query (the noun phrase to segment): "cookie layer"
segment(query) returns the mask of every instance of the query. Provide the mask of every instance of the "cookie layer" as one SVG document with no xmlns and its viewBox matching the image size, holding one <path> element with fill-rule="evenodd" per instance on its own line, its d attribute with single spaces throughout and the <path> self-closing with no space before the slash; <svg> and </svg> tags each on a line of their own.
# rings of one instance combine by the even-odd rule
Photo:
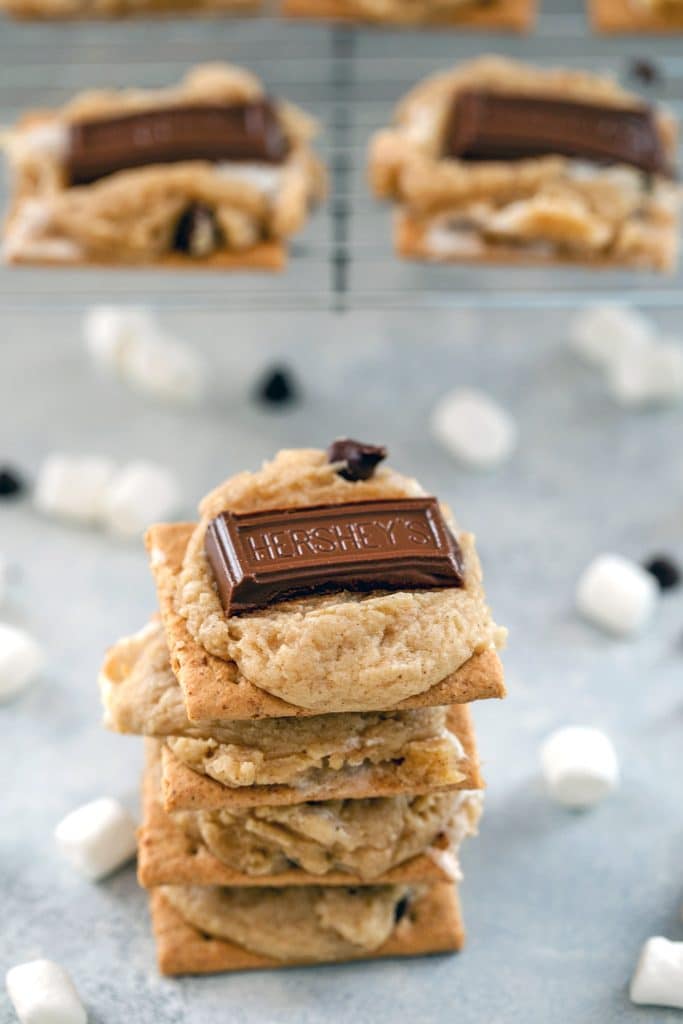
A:
<svg viewBox="0 0 683 1024">
<path fill-rule="evenodd" d="M 285 966 L 285 962 L 248 951 L 233 942 L 208 937 L 186 921 L 178 910 L 165 898 L 163 889 L 154 889 L 150 896 L 150 908 L 160 970 L 165 975 L 199 974 L 248 969 Z M 376 950 L 343 955 L 333 960 L 352 960 L 456 951 L 463 947 L 464 932 L 456 889 L 453 885 L 441 883 L 425 888 L 414 897 L 406 913 L 394 927 L 388 938 Z M 307 963 L 311 961 L 291 959 L 286 964 Z"/>
<path fill-rule="evenodd" d="M 471 792 L 440 794 L 429 797 L 402 797 L 368 801 L 299 805 L 305 816 L 300 823 L 296 806 L 293 810 L 294 819 L 289 820 L 290 808 L 264 808 L 263 818 L 252 812 L 182 812 L 169 816 L 161 806 L 158 746 L 149 741 L 143 791 L 143 823 L 139 833 L 138 878 L 144 887 L 172 884 L 281 886 L 318 884 L 337 885 L 409 883 L 419 881 L 452 881 L 458 878 L 457 850 L 464 837 L 475 833 L 481 807 L 481 793 Z M 364 846 L 359 846 L 358 828 L 351 834 L 344 828 L 344 816 L 351 803 L 358 803 L 371 829 Z M 362 878 L 349 864 L 364 868 Z M 340 860 L 348 865 L 343 868 L 334 865 Z M 382 833 L 381 842 L 376 844 L 378 830 Z M 302 862 L 316 871 L 306 870 Z M 277 818 L 278 809 L 285 817 Z"/>
<path fill-rule="evenodd" d="M 480 773 L 473 725 L 469 709 L 462 705 L 453 705 L 448 712 L 448 726 L 465 756 L 454 765 L 452 758 L 439 751 L 432 752 L 428 743 L 424 749 L 422 758 L 415 756 L 411 764 L 401 764 L 399 760 L 376 765 L 369 764 L 347 771 L 330 772 L 309 787 L 281 785 L 246 786 L 230 788 L 193 770 L 178 760 L 166 746 L 162 747 L 162 789 L 164 806 L 167 811 L 186 810 L 216 810 L 243 807 L 295 804 L 311 800 L 353 799 L 393 796 L 404 793 L 419 794 L 441 789 L 482 789 L 483 783 Z"/>
<path fill-rule="evenodd" d="M 594 30 L 606 34 L 674 34 L 683 32 L 683 3 L 644 4 L 634 0 L 587 0 L 589 17 Z"/>
</svg>

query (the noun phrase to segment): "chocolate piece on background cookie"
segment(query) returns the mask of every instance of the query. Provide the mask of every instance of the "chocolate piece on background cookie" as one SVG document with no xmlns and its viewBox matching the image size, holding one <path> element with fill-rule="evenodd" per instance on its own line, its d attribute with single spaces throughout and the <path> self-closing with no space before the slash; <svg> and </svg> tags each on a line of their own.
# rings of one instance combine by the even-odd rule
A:
<svg viewBox="0 0 683 1024">
<path fill-rule="evenodd" d="M 151 891 L 150 908 L 160 971 L 166 975 L 197 974 L 270 967 L 280 967 L 291 964 L 313 962 L 309 956 L 284 960 L 249 951 L 235 942 L 211 937 L 205 927 L 200 930 L 184 918 L 182 912 L 170 902 L 169 895 L 162 887 Z M 392 929 L 388 937 L 376 948 L 346 952 L 327 961 L 374 959 L 383 957 L 419 955 L 460 950 L 464 942 L 464 932 L 456 888 L 452 884 L 438 883 L 431 886 L 417 887 L 411 891 L 409 911 Z M 396 887 L 396 896 L 392 903 L 392 914 L 405 897 L 405 887 Z"/>
<path fill-rule="evenodd" d="M 677 261 L 680 196 L 677 184 L 669 178 L 676 156 L 677 125 L 669 113 L 645 105 L 641 98 L 622 89 L 608 77 L 567 69 L 544 70 L 492 55 L 471 61 L 422 81 L 398 105 L 392 126 L 375 134 L 370 146 L 369 168 L 371 184 L 377 196 L 396 202 L 395 248 L 404 258 L 429 261 L 542 265 L 566 263 L 672 271 Z"/>
<path fill-rule="evenodd" d="M 284 264 L 287 240 L 306 223 L 312 206 L 325 195 L 325 171 L 310 147 L 318 126 L 299 107 L 267 97 L 260 81 L 246 70 L 225 63 L 195 67 L 178 86 L 157 90 L 134 89 L 80 94 L 57 111 L 27 114 L 7 136 L 6 146 L 16 194 L 5 230 L 5 252 L 8 262 L 33 264 L 199 266 L 220 268 L 280 269 Z"/>
</svg>

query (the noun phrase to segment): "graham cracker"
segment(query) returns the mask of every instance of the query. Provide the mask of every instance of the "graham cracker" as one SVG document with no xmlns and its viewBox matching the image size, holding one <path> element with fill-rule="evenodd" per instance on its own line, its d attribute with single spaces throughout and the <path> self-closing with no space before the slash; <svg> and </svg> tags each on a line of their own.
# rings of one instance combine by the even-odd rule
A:
<svg viewBox="0 0 683 1024">
<path fill-rule="evenodd" d="M 264 887 L 302 885 L 351 886 L 448 881 L 454 880 L 443 864 L 448 855 L 453 856 L 447 839 L 443 838 L 434 843 L 429 852 L 412 858 L 369 882 L 348 872 L 334 871 L 322 875 L 314 875 L 297 866 L 275 875 L 251 876 L 230 867 L 214 856 L 207 847 L 187 836 L 161 805 L 159 789 L 159 751 L 156 743 L 147 740 L 147 763 L 143 783 L 143 823 L 139 831 L 138 854 L 138 881 L 146 888 L 162 885 L 211 885 Z"/>
<path fill-rule="evenodd" d="M 427 228 L 424 223 L 413 217 L 404 210 L 397 210 L 394 217 L 394 245 L 396 253 L 403 259 L 436 263 L 496 265 L 527 267 L 562 266 L 585 266 L 594 269 L 621 269 L 646 270 L 671 273 L 675 270 L 677 262 L 677 229 L 672 226 L 670 250 L 662 254 L 659 264 L 644 264 L 638 261 L 629 262 L 615 257 L 582 255 L 565 252 L 526 252 L 518 247 L 499 243 L 485 242 L 481 251 L 473 254 L 434 253 L 427 243 Z"/>
<path fill-rule="evenodd" d="M 588 0 L 587 9 L 593 31 L 606 34 L 674 34 L 683 32 L 683 5 L 677 8 L 672 5 L 665 11 L 652 12 L 626 0 Z"/>
<path fill-rule="evenodd" d="M 158 594 L 161 614 L 169 649 L 171 666 L 183 691 L 188 718 L 195 723 L 208 720 L 312 716 L 321 713 L 292 705 L 260 689 L 250 682 L 238 676 L 234 665 L 208 653 L 190 634 L 185 621 L 175 610 L 175 597 L 186 546 L 195 527 L 193 523 L 155 524 L 146 533 L 146 546 L 153 555 L 150 560 Z M 473 656 L 455 672 L 425 692 L 406 699 L 384 710 L 392 711 L 470 702 L 480 699 L 505 697 L 503 669 L 497 652 L 490 650 Z"/>
<path fill-rule="evenodd" d="M 472 4 L 456 10 L 433 12 L 422 19 L 409 22 L 401 19 L 392 19 L 391 15 L 374 17 L 360 13 L 344 0 L 284 0 L 281 13 L 286 17 L 374 24 L 408 29 L 425 28 L 437 25 L 476 30 L 488 29 L 515 32 L 526 32 L 531 30 L 536 20 L 536 0 L 488 0 L 483 4 Z"/>
<path fill-rule="evenodd" d="M 452 882 L 453 878 L 444 865 L 449 861 L 453 863 L 453 855 L 447 838 L 442 837 L 433 844 L 429 852 L 414 857 L 390 870 L 370 883 L 348 872 L 332 870 L 324 875 L 314 875 L 297 866 L 274 875 L 252 876 L 230 867 L 215 857 L 203 843 L 193 841 L 163 808 L 160 795 L 160 743 L 147 739 L 146 744 L 146 763 L 143 781 L 143 821 L 138 833 L 138 880 L 141 886 L 148 888 L 163 885 L 207 885 L 273 887 L 300 885 L 352 886 L 425 882 Z"/>
<path fill-rule="evenodd" d="M 252 271 L 280 271 L 286 268 L 288 253 L 285 245 L 279 242 L 271 241 L 261 243 L 247 250 L 241 251 L 222 251 L 200 259 L 181 253 L 169 253 L 157 260 L 145 263 L 87 260 L 66 262 L 58 260 L 23 258 L 19 255 L 6 258 L 8 265 L 60 268 L 67 269 L 97 268 L 126 269 L 140 268 L 169 270 Z"/>
<path fill-rule="evenodd" d="M 463 789 L 482 789 L 484 784 L 481 774 L 472 719 L 469 708 L 463 705 L 452 705 L 448 712 L 448 728 L 458 739 L 465 750 L 465 759 L 462 764 L 460 781 L 445 785 L 436 785 L 432 779 L 402 777 L 395 763 L 362 766 L 345 776 L 342 772 L 331 772 L 329 779 L 317 787 L 306 788 L 277 784 L 256 785 L 230 788 L 209 777 L 196 772 L 174 756 L 167 746 L 162 745 L 162 792 L 164 809 L 168 812 L 179 810 L 218 810 L 228 808 L 273 805 L 280 806 L 320 800 L 380 797 L 410 793 L 415 795 L 442 790 Z"/>
<path fill-rule="evenodd" d="M 250 952 L 233 943 L 204 935 L 183 919 L 164 897 L 162 891 L 154 888 L 150 893 L 150 910 L 157 947 L 157 957 L 160 972 L 165 975 L 199 974 L 301 965 L 310 961 L 295 960 L 284 962 Z M 410 956 L 457 951 L 463 947 L 465 936 L 457 890 L 452 884 L 438 883 L 426 888 L 416 896 L 408 912 L 395 927 L 390 937 L 376 950 L 344 958 L 344 961 Z"/>
</svg>

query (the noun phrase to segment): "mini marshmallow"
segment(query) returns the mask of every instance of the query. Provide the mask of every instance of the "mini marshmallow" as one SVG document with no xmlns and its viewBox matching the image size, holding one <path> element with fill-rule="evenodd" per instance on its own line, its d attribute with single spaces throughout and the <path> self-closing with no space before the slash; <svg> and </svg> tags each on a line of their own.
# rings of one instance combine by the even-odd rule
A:
<svg viewBox="0 0 683 1024">
<path fill-rule="evenodd" d="M 566 727 L 553 732 L 543 743 L 540 753 L 542 771 L 548 792 L 555 801 L 565 806 L 577 809 L 591 807 L 600 801 L 617 786 L 619 778 L 618 760 L 610 739 L 598 729 L 587 727 Z"/>
<path fill-rule="evenodd" d="M 58 847 L 67 859 L 83 874 L 92 880 L 98 880 L 108 875 L 131 859 L 136 853 L 136 827 L 132 818 L 119 802 L 111 798 L 103 797 L 86 804 L 67 815 L 57 826 L 54 833 Z"/>
<path fill-rule="evenodd" d="M 69 975 L 61 966 L 51 960 L 39 959 L 15 966 L 6 973 L 6 985 L 8 994 L 21 1024 L 86 1024 L 87 1014 Z"/>
<path fill-rule="evenodd" d="M 652 405 L 675 403 L 683 398 L 683 349 L 677 343 L 657 343 L 640 349 L 624 353 L 612 362 L 608 370 L 608 384 L 610 392 L 618 403 L 628 407 L 640 407 Z"/>
<path fill-rule="evenodd" d="M 140 339 L 130 347 L 125 357 L 123 371 L 124 378 L 135 390 L 167 402 L 187 404 L 195 403 L 201 398 L 204 388 L 204 365 L 193 350 L 178 341 L 159 336 Z"/>
<path fill-rule="evenodd" d="M 115 469 L 114 464 L 106 458 L 95 456 L 73 456 L 56 453 L 45 460 L 39 470 L 34 497 L 35 506 L 45 514 L 85 524 L 91 524 L 101 518 L 105 493 L 114 475 Z"/>
<path fill-rule="evenodd" d="M 83 325 L 87 351 L 95 363 L 102 369 L 118 375 L 122 374 L 128 352 L 139 340 L 155 336 L 158 332 L 156 323 L 150 311 L 142 308 L 128 307 L 96 306 L 86 312 Z"/>
<path fill-rule="evenodd" d="M 642 949 L 630 986 L 630 997 L 633 1003 L 679 1008 L 683 1010 L 683 942 L 674 942 L 660 936 L 648 938 Z"/>
<path fill-rule="evenodd" d="M 624 305 L 592 305 L 579 311 L 571 321 L 569 329 L 569 338 L 571 346 L 579 355 L 589 362 L 602 366 L 608 367 L 616 360 L 628 354 L 643 351 L 654 341 L 655 333 L 653 325 L 641 314 L 631 307 Z"/>
<path fill-rule="evenodd" d="M 0 700 L 5 700 L 14 696 L 30 685 L 42 671 L 45 665 L 45 658 L 41 646 L 24 630 L 6 623 L 0 623 Z"/>
<path fill-rule="evenodd" d="M 515 422 L 492 398 L 480 391 L 463 389 L 446 394 L 437 404 L 431 418 L 431 427 L 433 435 L 451 454 L 472 466 L 484 469 L 491 468 L 508 458 L 516 447 L 517 439 L 517 428 Z"/>
<path fill-rule="evenodd" d="M 641 629 L 653 613 L 659 595 L 656 581 L 651 574 L 636 563 L 618 555 L 604 554 L 594 559 L 583 572 L 577 585 L 576 598 L 577 609 L 586 618 L 607 631 L 623 636 L 635 633 Z"/>
<path fill-rule="evenodd" d="M 139 536 L 150 523 L 167 518 L 177 507 L 179 500 L 179 487 L 173 474 L 162 466 L 150 462 L 136 461 L 126 465 L 115 476 L 106 492 L 104 504 L 104 523 L 110 531 L 125 537 Z"/>
</svg>

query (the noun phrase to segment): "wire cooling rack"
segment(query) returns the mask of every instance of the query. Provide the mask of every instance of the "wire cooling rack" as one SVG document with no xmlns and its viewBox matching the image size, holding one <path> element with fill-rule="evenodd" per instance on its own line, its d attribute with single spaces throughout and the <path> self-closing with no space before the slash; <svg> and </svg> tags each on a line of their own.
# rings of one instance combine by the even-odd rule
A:
<svg viewBox="0 0 683 1024">
<path fill-rule="evenodd" d="M 365 154 L 370 134 L 389 120 L 395 101 L 420 78 L 433 71 L 484 52 L 497 52 L 549 66 L 556 64 L 610 72 L 627 82 L 633 59 L 647 57 L 659 67 L 662 80 L 642 91 L 683 115 L 683 38 L 594 37 L 576 0 L 546 0 L 535 34 L 523 38 L 444 31 L 400 31 L 284 22 L 273 18 L 52 24 L 0 22 L 0 124 L 10 124 L 24 109 L 59 105 L 76 91 L 89 87 L 154 86 L 175 82 L 193 64 L 211 59 L 243 63 L 264 79 L 270 91 L 300 103 L 320 119 L 322 127 L 318 148 L 331 169 L 332 195 L 292 245 L 289 268 L 280 275 L 183 271 L 1 268 L 0 299 L 3 308 L 76 307 L 95 301 L 144 301 L 172 308 L 303 310 L 569 307 L 589 301 L 628 296 L 643 306 L 683 307 L 683 278 L 631 272 L 418 265 L 398 261 L 391 246 L 391 210 L 373 199 L 365 182 Z M 7 200 L 7 181 L 2 178 L 3 200 Z"/>
</svg>

